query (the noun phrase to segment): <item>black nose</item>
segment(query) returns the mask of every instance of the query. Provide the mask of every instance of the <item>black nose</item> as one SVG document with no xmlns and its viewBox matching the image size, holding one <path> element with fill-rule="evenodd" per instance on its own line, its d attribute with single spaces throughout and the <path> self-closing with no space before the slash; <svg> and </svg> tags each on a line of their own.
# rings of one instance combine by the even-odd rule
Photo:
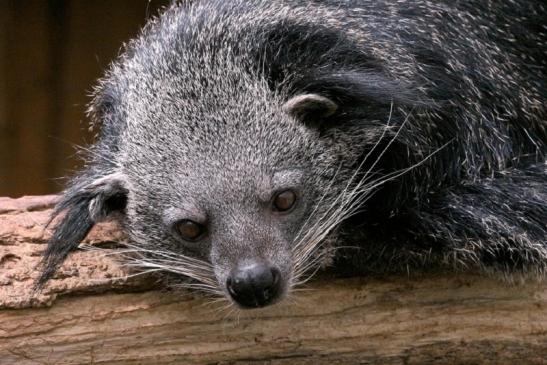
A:
<svg viewBox="0 0 547 365">
<path fill-rule="evenodd" d="M 244 308 L 256 308 L 265 306 L 273 303 L 278 297 L 280 293 L 281 283 L 281 276 L 280 271 L 276 268 L 263 263 L 253 263 L 253 264 L 235 268 L 231 273 L 227 281 L 227 289 L 234 301 Z"/>
</svg>

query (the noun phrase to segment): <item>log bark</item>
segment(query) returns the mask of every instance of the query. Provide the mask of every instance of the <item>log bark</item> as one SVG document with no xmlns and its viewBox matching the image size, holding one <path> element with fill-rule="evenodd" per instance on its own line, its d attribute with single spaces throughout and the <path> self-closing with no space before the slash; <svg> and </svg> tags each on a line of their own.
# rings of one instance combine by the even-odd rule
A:
<svg viewBox="0 0 547 365">
<path fill-rule="evenodd" d="M 512 285 L 477 276 L 448 274 L 417 277 L 365 278 L 340 279 L 325 277 L 315 281 L 283 303 L 263 310 L 238 311 L 197 294 L 164 291 L 151 277 L 128 277 L 131 273 L 107 253 L 117 252 L 116 243 L 124 240 L 123 235 L 113 222 L 97 225 L 85 242 L 103 249 L 75 251 L 42 293 L 33 293 L 32 284 L 37 275 L 37 267 L 49 233 L 45 227 L 55 196 L 15 198 L 0 198 L 0 364 L 262 364 L 547 364 L 547 284 L 538 282 Z"/>
</svg>

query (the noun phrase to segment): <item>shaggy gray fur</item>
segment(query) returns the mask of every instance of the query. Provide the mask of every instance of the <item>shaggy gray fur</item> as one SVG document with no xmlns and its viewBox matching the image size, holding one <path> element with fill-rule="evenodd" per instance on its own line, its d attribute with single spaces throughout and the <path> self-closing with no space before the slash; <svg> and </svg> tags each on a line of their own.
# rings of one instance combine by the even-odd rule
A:
<svg viewBox="0 0 547 365">
<path fill-rule="evenodd" d="M 546 10 L 543 1 L 508 0 L 472 1 L 379 0 L 341 1 L 211 0 L 170 6 L 159 18 L 151 20 L 137 39 L 129 43 L 96 88 L 89 114 L 101 129 L 96 144 L 89 149 L 87 166 L 69 185 L 55 213 L 65 212 L 46 251 L 42 284 L 96 222 L 116 212 L 132 240 L 132 263 L 146 270 L 159 270 L 174 283 L 180 274 L 195 279 L 191 285 L 219 294 L 225 293 L 226 278 L 234 266 L 260 258 L 281 269 L 284 295 L 319 266 L 334 262 L 341 269 L 381 272 L 433 267 L 479 269 L 504 276 L 531 273 L 543 276 L 547 265 L 547 47 Z M 181 218 L 202 222 L 208 231 L 200 242 L 184 242 L 172 228 Z M 290 188 L 297 194 L 297 207 L 284 215 L 270 209 L 273 194 Z"/>
</svg>

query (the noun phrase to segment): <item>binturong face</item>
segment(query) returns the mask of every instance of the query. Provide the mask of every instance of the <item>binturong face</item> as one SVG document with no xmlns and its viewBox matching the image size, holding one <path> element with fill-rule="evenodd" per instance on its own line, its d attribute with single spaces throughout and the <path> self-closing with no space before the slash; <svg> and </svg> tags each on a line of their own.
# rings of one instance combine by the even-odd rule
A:
<svg viewBox="0 0 547 365">
<path fill-rule="evenodd" d="M 284 100 L 273 100 L 245 105 L 239 102 L 210 106 L 205 110 L 194 109 L 194 113 L 187 114 L 188 108 L 163 105 L 156 108 L 147 108 L 129 116 L 120 169 L 127 191 L 124 224 L 133 242 L 131 246 L 135 251 L 129 262 L 142 270 L 160 271 L 168 284 L 174 287 L 193 287 L 228 298 L 240 308 L 258 308 L 278 302 L 311 270 L 326 260 L 330 248 L 319 244 L 330 230 L 321 225 L 320 219 L 327 216 L 321 204 L 331 199 L 329 187 L 336 173 L 335 155 L 327 143 L 318 138 L 318 131 L 303 124 L 298 118 L 306 110 L 328 112 L 332 102 L 317 95 L 300 95 Z M 255 100 L 266 96 L 254 95 Z"/>
<path fill-rule="evenodd" d="M 202 71 L 210 78 L 217 72 L 216 82 L 195 83 L 198 65 L 191 76 L 184 74 L 169 78 L 144 73 L 137 67 L 127 69 L 116 79 L 116 72 L 102 84 L 90 111 L 102 124 L 100 139 L 90 150 L 88 167 L 72 181 L 56 211 L 65 213 L 46 250 L 41 284 L 48 280 L 70 250 L 76 247 L 94 224 L 116 213 L 130 239 L 124 259 L 138 270 L 157 272 L 170 287 L 191 287 L 224 297 L 240 308 L 258 308 L 278 302 L 320 265 L 327 262 L 332 251 L 325 238 L 330 235 L 345 213 L 339 206 L 352 200 L 345 196 L 348 173 L 358 154 L 340 138 L 324 137 L 316 123 L 336 112 L 337 105 L 327 97 L 313 93 L 279 95 L 271 91 L 265 80 L 256 79 L 235 67 L 231 78 L 226 68 L 214 67 Z"/>
</svg>

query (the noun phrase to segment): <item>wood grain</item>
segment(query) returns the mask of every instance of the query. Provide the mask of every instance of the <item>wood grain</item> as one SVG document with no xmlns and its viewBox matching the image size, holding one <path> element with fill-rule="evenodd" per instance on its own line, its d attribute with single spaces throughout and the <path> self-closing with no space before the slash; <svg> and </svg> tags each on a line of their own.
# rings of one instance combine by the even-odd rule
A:
<svg viewBox="0 0 547 365">
<path fill-rule="evenodd" d="M 305 291 L 296 292 L 287 302 L 263 310 L 240 311 L 195 294 L 170 292 L 160 289 L 151 278 L 138 277 L 127 279 L 128 272 L 103 252 L 116 252 L 112 242 L 125 239 L 113 223 L 99 225 L 87 239 L 88 244 L 106 247 L 101 251 L 77 251 L 42 293 L 36 294 L 29 289 L 36 272 L 35 267 L 48 234 L 43 225 L 55 196 L 15 199 L 0 199 L 0 309 L 0 356 L 0 364 L 323 364 L 547 364 L 547 286 L 544 282 L 510 285 L 475 276 L 440 275 L 410 278 L 395 277 L 379 279 L 363 278 L 338 279 L 325 277 L 310 284 Z"/>
</svg>

